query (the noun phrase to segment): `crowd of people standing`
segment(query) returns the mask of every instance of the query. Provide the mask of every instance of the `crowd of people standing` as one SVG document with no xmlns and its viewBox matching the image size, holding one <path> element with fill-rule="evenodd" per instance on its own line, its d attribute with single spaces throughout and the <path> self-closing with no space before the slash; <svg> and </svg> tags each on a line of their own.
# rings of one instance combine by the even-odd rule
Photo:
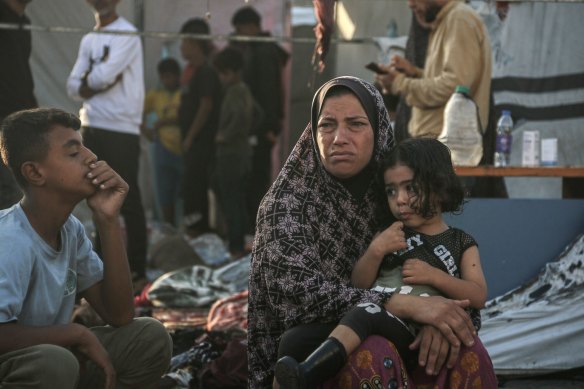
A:
<svg viewBox="0 0 584 389">
<path fill-rule="evenodd" d="M 156 145 L 161 144 L 161 129 L 171 125 L 177 128 L 180 145 L 174 155 L 165 157 L 158 151 L 154 156 L 154 165 L 161 173 L 157 175 L 158 197 L 165 221 L 178 226 L 179 218 L 186 234 L 197 236 L 212 229 L 210 219 L 213 211 L 210 206 L 208 192 L 213 190 L 223 217 L 230 254 L 234 257 L 244 255 L 247 249 L 244 236 L 253 234 L 255 229 L 255 215 L 261 199 L 271 183 L 272 151 L 283 126 L 284 100 L 282 73 L 289 55 L 277 44 L 272 42 L 232 41 L 219 51 L 211 40 L 187 36 L 180 40 L 180 52 L 186 64 L 181 79 L 182 86 L 163 87 L 166 91 L 166 104 L 158 97 L 159 107 L 147 104 L 145 112 L 154 111 L 161 115 L 163 110 L 174 113 L 171 117 L 153 121 L 151 134 Z M 248 36 L 268 36 L 261 26 L 261 16 L 254 8 L 246 6 L 236 11 L 231 20 L 235 35 Z M 210 26 L 204 18 L 193 18 L 186 21 L 179 30 L 181 34 L 211 35 Z M 174 205 L 182 198 L 183 214 L 177 219 Z M 162 174 L 161 164 L 169 165 L 169 157 L 174 167 Z M 165 75 L 159 70 L 159 75 L 163 84 Z M 176 159 L 182 159 L 181 167 L 177 165 Z M 169 184 L 169 177 L 175 177 Z"/>
<path fill-rule="evenodd" d="M 248 252 L 250 248 L 244 237 L 254 234 L 255 216 L 261 199 L 271 183 L 272 165 L 272 150 L 283 127 L 284 99 L 282 72 L 289 55 L 277 43 L 246 40 L 217 43 L 207 38 L 212 32 L 207 19 L 195 17 L 185 21 L 177 32 L 185 35 L 179 39 L 179 59 L 164 53 L 158 64 L 159 87 L 145 91 L 143 47 L 138 36 L 122 34 L 104 34 L 100 32 L 137 31 L 135 27 L 117 12 L 118 1 L 112 1 L 89 2 L 96 16 L 95 32 L 90 32 L 83 37 L 76 62 L 67 81 L 67 91 L 70 97 L 81 102 L 80 116 L 84 139 L 99 158 L 108 160 L 132 188 L 122 208 L 122 217 L 127 235 L 128 256 L 134 279 L 138 282 L 146 278 L 147 234 L 144 194 L 153 193 L 154 203 L 149 213 L 193 237 L 209 232 L 217 232 L 228 241 L 230 254 L 235 258 Z M 234 35 L 249 37 L 270 35 L 262 27 L 261 14 L 251 6 L 244 6 L 234 13 L 231 20 Z M 153 142 L 148 159 L 141 158 L 141 136 Z M 152 177 L 153 188 L 140 187 L 142 171 Z M 249 97 L 246 104 L 236 104 L 244 87 Z M 149 160 L 153 162 L 147 172 L 138 165 Z M 95 240 L 99 251 L 99 235 Z"/>
</svg>

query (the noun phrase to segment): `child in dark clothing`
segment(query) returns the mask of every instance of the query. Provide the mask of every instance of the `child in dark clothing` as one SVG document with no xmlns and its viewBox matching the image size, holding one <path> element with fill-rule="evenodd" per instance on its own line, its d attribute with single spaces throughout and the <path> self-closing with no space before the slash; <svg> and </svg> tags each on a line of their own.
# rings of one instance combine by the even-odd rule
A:
<svg viewBox="0 0 584 389">
<path fill-rule="evenodd" d="M 254 122 L 254 100 L 248 87 L 242 80 L 243 56 L 237 48 L 228 47 L 216 55 L 213 64 L 224 87 L 224 95 L 220 111 L 218 131 L 215 137 L 216 153 L 215 179 L 218 197 L 226 220 L 230 252 L 232 257 L 237 258 L 244 254 L 244 237 L 247 227 L 248 217 L 246 207 L 246 179 L 249 175 L 251 162 L 251 146 L 249 140 Z"/>
<path fill-rule="evenodd" d="M 216 73 L 209 63 L 209 59 L 213 49 L 211 41 L 189 37 L 181 38 L 181 52 L 183 57 L 188 63 L 187 68 L 193 72 L 182 94 L 179 112 L 179 124 L 181 129 L 182 139 L 183 160 L 185 165 L 183 190 L 184 212 L 183 222 L 187 233 L 192 236 L 196 236 L 209 230 L 209 202 L 208 198 L 209 182 L 209 175 L 214 157 L 214 139 L 218 123 L 218 117 L 221 100 L 221 85 Z M 188 34 L 209 34 L 210 30 L 206 20 L 199 18 L 193 18 L 184 23 L 181 29 L 181 33 Z"/>
</svg>

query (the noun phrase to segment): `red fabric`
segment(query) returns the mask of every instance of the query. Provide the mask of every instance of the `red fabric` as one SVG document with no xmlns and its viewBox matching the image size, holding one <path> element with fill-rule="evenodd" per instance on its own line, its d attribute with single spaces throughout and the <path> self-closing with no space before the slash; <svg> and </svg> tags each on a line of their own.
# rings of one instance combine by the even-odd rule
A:
<svg viewBox="0 0 584 389">
<path fill-rule="evenodd" d="M 200 380 L 202 388 L 212 389 L 219 388 L 223 389 L 234 388 L 245 388 L 248 376 L 247 361 L 247 350 L 246 339 L 236 339 L 231 340 L 227 345 L 222 355 L 206 366 L 201 373 Z"/>
<path fill-rule="evenodd" d="M 215 331 L 225 331 L 231 329 L 239 329 L 243 331 L 247 330 L 248 296 L 248 290 L 246 290 L 228 297 L 219 300 L 214 303 L 211 308 L 208 315 L 206 328 L 208 332 Z"/>
<path fill-rule="evenodd" d="M 148 299 L 147 294 L 148 291 L 152 285 L 151 283 L 147 283 L 143 288 L 139 295 L 135 296 L 134 299 L 134 306 L 137 307 L 151 307 L 152 305 L 151 301 Z"/>
<path fill-rule="evenodd" d="M 345 367 L 332 379 L 323 386 L 324 389 L 390 388 L 401 389 L 438 389 L 442 388 L 457 389 L 497 389 L 498 385 L 490 357 L 479 339 L 475 337 L 475 345 L 469 348 L 463 348 L 459 360 L 453 369 L 443 369 L 438 376 L 427 376 L 420 367 L 409 373 L 405 369 L 403 363 L 392 343 L 380 336 L 369 336 L 356 351 L 351 354 Z M 394 381 L 393 386 L 389 381 Z"/>
<path fill-rule="evenodd" d="M 324 60 L 328 52 L 331 38 L 334 28 L 334 4 L 336 0 L 313 0 L 316 18 L 318 22 L 314 30 L 317 41 L 315 46 L 315 50 L 312 61 L 313 65 L 317 65 L 319 72 L 323 72 L 325 65 Z"/>
<path fill-rule="evenodd" d="M 202 308 L 152 308 L 152 317 L 163 323 L 166 328 L 169 329 L 190 328 L 203 327 L 206 325 L 208 313 L 208 309 Z"/>
<path fill-rule="evenodd" d="M 496 12 L 501 21 L 505 20 L 507 16 L 509 8 L 509 2 L 507 1 L 496 1 Z"/>
</svg>

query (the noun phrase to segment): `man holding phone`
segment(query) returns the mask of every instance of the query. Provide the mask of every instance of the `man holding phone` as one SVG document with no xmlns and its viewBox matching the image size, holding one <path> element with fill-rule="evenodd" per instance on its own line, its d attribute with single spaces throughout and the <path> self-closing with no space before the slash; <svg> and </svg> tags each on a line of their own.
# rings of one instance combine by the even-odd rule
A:
<svg viewBox="0 0 584 389">
<path fill-rule="evenodd" d="M 377 74 L 387 74 L 387 71 L 384 69 L 378 64 L 374 62 L 371 62 L 366 65 L 365 64 L 365 68 L 374 72 Z"/>
<path fill-rule="evenodd" d="M 458 84 L 470 87 L 472 97 L 478 107 L 481 126 L 486 127 L 488 117 L 492 64 L 492 52 L 485 26 L 477 13 L 470 7 L 459 0 L 412 0 L 411 9 L 418 15 L 423 16 L 431 28 L 427 54 L 424 69 L 418 68 L 401 56 L 394 56 L 389 65 L 380 65 L 381 70 L 385 72 L 376 76 L 377 81 L 383 86 L 384 90 L 401 95 L 412 109 L 412 117 L 408 126 L 409 135 L 413 137 L 426 137 L 437 138 L 442 130 L 444 107 Z"/>
</svg>

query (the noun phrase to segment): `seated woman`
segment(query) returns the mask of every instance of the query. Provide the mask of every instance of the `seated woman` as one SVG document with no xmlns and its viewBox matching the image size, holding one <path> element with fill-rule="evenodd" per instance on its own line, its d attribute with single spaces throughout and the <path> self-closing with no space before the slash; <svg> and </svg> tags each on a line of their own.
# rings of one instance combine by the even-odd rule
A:
<svg viewBox="0 0 584 389">
<path fill-rule="evenodd" d="M 450 381 L 455 375 L 475 384 L 496 388 L 496 379 L 487 353 L 478 339 L 471 320 L 465 310 L 470 302 L 452 300 L 437 296 L 427 297 L 393 294 L 351 286 L 351 272 L 356 261 L 369 249 L 374 236 L 392 222 L 382 184 L 375 175 L 381 155 L 393 145 L 393 136 L 382 98 L 373 85 L 353 77 L 338 77 L 324 84 L 316 94 L 312 106 L 311 123 L 303 133 L 277 179 L 263 199 L 258 214 L 249 285 L 248 335 L 249 387 L 257 388 L 279 387 L 274 380 L 274 367 L 278 358 L 286 354 L 302 361 L 326 339 L 344 314 L 358 304 L 373 303 L 383 307 L 398 318 L 419 323 L 422 328 L 411 347 L 418 348 L 418 363 L 425 368 L 414 373 L 414 380 L 441 385 L 451 385 L 445 381 L 434 381 L 435 376 Z M 350 357 L 351 365 L 340 372 L 335 381 L 329 381 L 331 387 L 357 387 L 360 380 L 369 379 L 375 385 L 400 387 L 413 381 L 403 365 L 401 358 L 390 342 L 379 342 L 371 336 Z M 312 358 L 315 364 L 325 361 L 331 367 L 314 370 L 336 372 L 347 360 L 342 344 L 331 340 L 326 347 L 318 347 L 327 358 Z M 318 382 L 329 377 L 314 377 Z M 465 358 L 470 351 L 474 357 Z"/>
</svg>

